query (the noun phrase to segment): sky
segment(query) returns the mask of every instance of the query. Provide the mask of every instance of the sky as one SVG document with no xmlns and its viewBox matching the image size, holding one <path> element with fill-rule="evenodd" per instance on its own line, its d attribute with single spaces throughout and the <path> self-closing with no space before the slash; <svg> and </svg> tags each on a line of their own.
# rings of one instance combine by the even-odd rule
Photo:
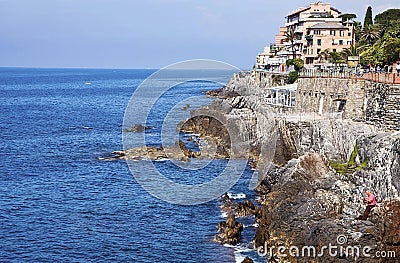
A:
<svg viewBox="0 0 400 263">
<path fill-rule="evenodd" d="M 222 61 L 243 69 L 251 69 L 257 55 L 265 46 L 274 41 L 274 36 L 285 22 L 285 16 L 292 11 L 316 1 L 288 0 L 273 1 L 269 0 L 98 0 L 0 0 L 0 67 L 113 68 L 161 68 L 173 63 L 193 59 L 210 59 Z M 359 21 L 363 21 L 367 6 L 372 6 L 374 16 L 389 8 L 400 8 L 400 0 L 326 0 L 343 13 L 356 13 Z"/>
</svg>

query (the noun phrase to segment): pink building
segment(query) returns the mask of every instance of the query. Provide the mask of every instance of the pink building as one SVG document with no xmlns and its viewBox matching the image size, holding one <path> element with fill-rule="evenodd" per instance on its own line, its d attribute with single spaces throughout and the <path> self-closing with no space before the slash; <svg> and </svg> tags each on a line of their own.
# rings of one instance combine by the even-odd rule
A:
<svg viewBox="0 0 400 263">
<path fill-rule="evenodd" d="M 354 42 L 354 36 L 353 21 L 347 21 L 343 23 L 340 17 L 341 12 L 337 9 L 333 7 L 328 3 L 317 2 L 309 5 L 308 7 L 302 8 L 292 12 L 286 16 L 286 32 L 294 31 L 296 38 L 293 47 L 291 43 L 286 43 L 286 50 L 285 54 L 287 58 L 293 58 L 293 53 L 295 53 L 295 57 L 303 59 L 306 65 L 314 65 L 322 61 L 317 59 L 319 54 L 323 51 L 328 49 L 331 52 L 340 52 L 345 48 L 349 48 Z"/>
</svg>

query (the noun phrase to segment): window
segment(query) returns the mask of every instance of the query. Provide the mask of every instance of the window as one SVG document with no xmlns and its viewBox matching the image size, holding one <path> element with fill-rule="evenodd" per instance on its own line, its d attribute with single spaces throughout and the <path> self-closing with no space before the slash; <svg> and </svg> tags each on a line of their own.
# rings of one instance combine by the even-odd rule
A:
<svg viewBox="0 0 400 263">
<path fill-rule="evenodd" d="M 348 32 L 348 36 L 350 37 L 352 35 L 351 32 Z"/>
<path fill-rule="evenodd" d="M 321 49 L 317 49 L 317 54 L 320 54 L 321 53 Z"/>
<path fill-rule="evenodd" d="M 335 36 L 336 35 L 336 31 L 334 30 L 330 30 L 330 35 Z"/>
<path fill-rule="evenodd" d="M 317 35 L 321 35 L 321 31 L 319 30 L 314 30 L 314 34 Z"/>
<path fill-rule="evenodd" d="M 337 50 L 335 49 L 333 49 L 333 52 L 337 52 Z"/>
<path fill-rule="evenodd" d="M 352 45 L 352 41 L 347 41 L 347 45 Z"/>
<path fill-rule="evenodd" d="M 343 40 L 339 40 L 339 45 L 343 45 Z"/>
<path fill-rule="evenodd" d="M 322 45 L 322 43 L 321 39 L 317 39 L 317 45 L 320 46 Z"/>
<path fill-rule="evenodd" d="M 342 30 L 340 30 L 340 36 L 343 37 L 344 35 L 344 31 Z"/>
</svg>

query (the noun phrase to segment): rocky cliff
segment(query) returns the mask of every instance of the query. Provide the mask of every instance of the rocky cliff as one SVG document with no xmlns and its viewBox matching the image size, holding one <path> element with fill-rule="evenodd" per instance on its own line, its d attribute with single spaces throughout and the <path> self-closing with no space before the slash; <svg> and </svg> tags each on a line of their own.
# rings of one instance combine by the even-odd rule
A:
<svg viewBox="0 0 400 263">
<path fill-rule="evenodd" d="M 339 245 L 357 247 L 371 247 L 370 254 L 374 256 L 378 251 L 394 251 L 400 258 L 400 226 L 398 220 L 400 213 L 399 193 L 400 189 L 400 133 L 380 131 L 373 126 L 347 119 L 334 119 L 312 118 L 297 120 L 286 118 L 281 109 L 270 106 L 266 103 L 267 88 L 275 83 L 273 75 L 259 80 L 249 72 L 242 72 L 234 75 L 225 88 L 214 94 L 220 97 L 212 104 L 192 112 L 192 118 L 186 122 L 186 130 L 197 132 L 203 135 L 216 138 L 221 152 L 226 152 L 230 156 L 234 156 L 235 149 L 242 149 L 236 157 L 250 156 L 257 165 L 259 176 L 256 191 L 261 197 L 261 209 L 255 212 L 259 226 L 254 241 L 255 248 L 278 246 L 291 247 L 312 246 L 318 250 L 329 244 L 338 245 L 338 236 L 344 238 L 346 242 Z M 338 254 L 333 256 L 326 253 L 318 257 L 301 257 L 294 255 L 273 255 L 277 261 L 304 262 L 398 262 L 392 258 L 375 258 Z M 370 190 L 377 195 L 379 203 L 367 222 L 354 219 L 364 211 L 363 196 L 366 190 Z M 350 169 L 341 170 L 332 168 L 345 166 Z"/>
</svg>

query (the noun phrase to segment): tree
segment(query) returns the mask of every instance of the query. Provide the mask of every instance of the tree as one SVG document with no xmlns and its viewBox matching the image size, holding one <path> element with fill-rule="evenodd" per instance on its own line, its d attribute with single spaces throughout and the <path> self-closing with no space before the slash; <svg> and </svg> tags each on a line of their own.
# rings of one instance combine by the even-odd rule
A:
<svg viewBox="0 0 400 263">
<path fill-rule="evenodd" d="M 379 32 L 377 28 L 372 25 L 367 25 L 369 26 L 364 27 L 362 31 L 361 32 L 361 41 L 362 41 L 367 44 L 373 44 L 379 37 Z"/>
<path fill-rule="evenodd" d="M 295 44 L 295 40 L 297 40 L 297 37 L 293 29 L 292 28 L 287 32 L 285 34 L 285 41 L 291 44 L 292 53 L 293 55 L 293 59 L 297 58 L 296 57 Z"/>
<path fill-rule="evenodd" d="M 383 48 L 386 52 L 386 53 L 383 57 L 383 62 L 390 65 L 394 63 L 400 59 L 400 38 L 393 38 L 389 39 L 383 43 Z"/>
<path fill-rule="evenodd" d="M 359 56 L 360 54 L 360 48 L 353 45 L 352 45 L 348 48 L 344 48 L 342 52 L 341 51 L 341 56 L 345 59 L 346 59 L 350 56 Z"/>
<path fill-rule="evenodd" d="M 293 65 L 296 71 L 300 71 L 304 66 L 304 61 L 302 59 L 298 58 L 296 59 L 290 59 L 286 61 L 286 65 L 289 66 Z"/>
<path fill-rule="evenodd" d="M 331 53 L 329 49 L 326 49 L 324 50 L 318 54 L 317 59 L 321 62 L 327 62 L 329 60 L 330 56 Z"/>
<path fill-rule="evenodd" d="M 375 25 L 378 25 L 380 32 L 380 37 L 383 37 L 386 32 L 390 28 L 394 25 L 396 25 L 400 23 L 400 9 L 389 9 L 377 15 L 376 14 L 374 21 L 375 21 Z"/>
<path fill-rule="evenodd" d="M 330 52 L 329 57 L 329 61 L 334 64 L 336 65 L 340 63 L 343 63 L 344 61 L 340 53 L 336 52 Z"/>
<path fill-rule="evenodd" d="M 383 37 L 378 40 L 372 45 L 368 45 L 365 49 L 361 54 L 363 60 L 371 63 L 377 65 L 388 64 L 389 66 L 400 59 L 400 24 L 393 26 L 387 30 Z"/>
<path fill-rule="evenodd" d="M 289 72 L 288 76 L 288 80 L 289 84 L 292 84 L 298 79 L 299 75 L 297 71 L 291 71 L 293 72 Z"/>
<path fill-rule="evenodd" d="M 373 25 L 372 14 L 372 8 L 370 5 L 367 9 L 364 21 L 364 28 L 369 27 L 367 26 Z"/>
<path fill-rule="evenodd" d="M 389 25 L 394 24 L 399 22 L 400 18 L 400 9 L 389 9 L 375 16 L 374 20 L 375 22 L 375 24 L 384 25 Z"/>
<path fill-rule="evenodd" d="M 355 21 L 354 20 L 353 28 L 354 26 L 355 40 L 356 43 L 360 41 L 361 38 L 362 26 L 361 22 Z"/>
</svg>

